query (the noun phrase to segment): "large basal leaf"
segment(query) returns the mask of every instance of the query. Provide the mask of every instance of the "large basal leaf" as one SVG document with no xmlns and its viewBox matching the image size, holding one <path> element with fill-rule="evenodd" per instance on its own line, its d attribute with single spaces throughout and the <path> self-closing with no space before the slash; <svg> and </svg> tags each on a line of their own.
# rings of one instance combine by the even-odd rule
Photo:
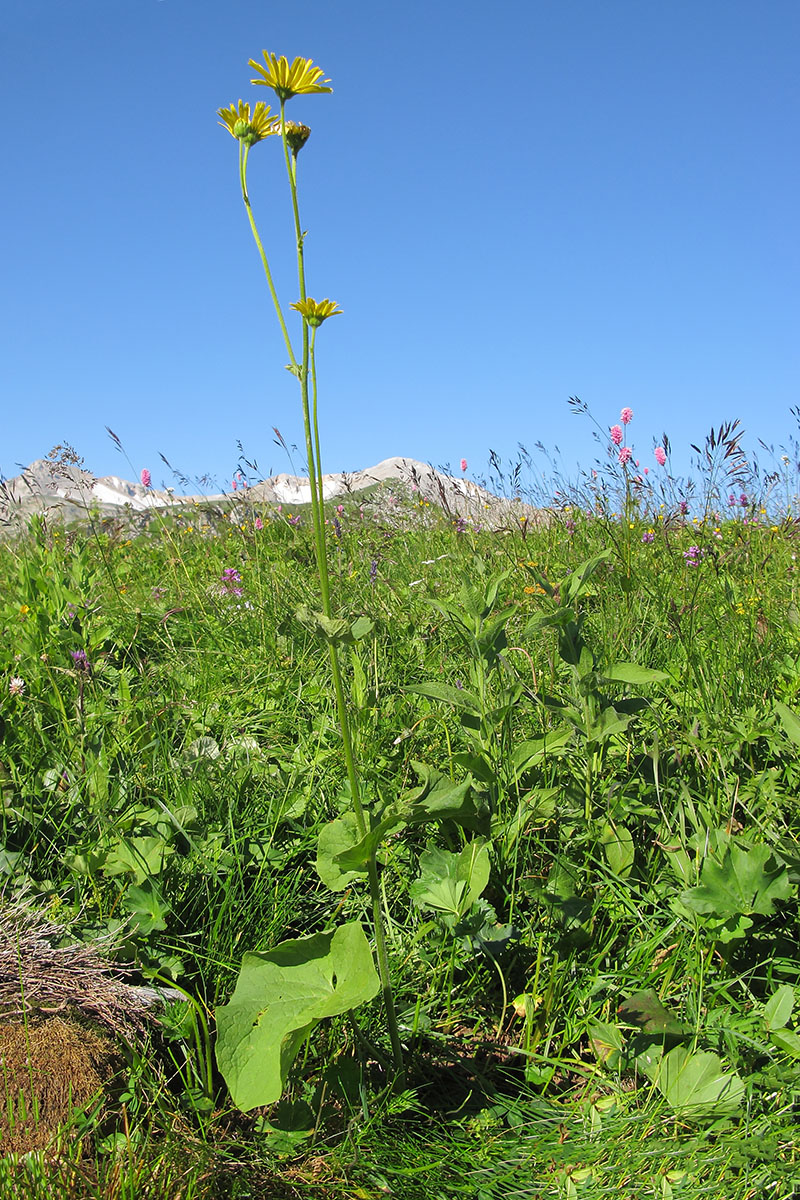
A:
<svg viewBox="0 0 800 1200">
<path fill-rule="evenodd" d="M 775 901 L 791 896 L 792 887 L 786 867 L 774 860 L 771 847 L 761 844 L 748 852 L 731 843 L 720 863 L 708 857 L 703 864 L 699 885 L 683 892 L 680 898 L 685 905 L 702 914 L 711 914 L 724 920 L 730 918 L 752 914 L 768 915 L 773 912 Z"/>
<path fill-rule="evenodd" d="M 662 1057 L 655 1077 L 656 1085 L 677 1115 L 687 1118 L 710 1117 L 714 1118 L 731 1114 L 740 1106 L 745 1093 L 745 1084 L 737 1074 L 724 1072 L 720 1058 L 715 1054 L 708 1052 L 692 1052 L 682 1046 L 677 1046 Z"/>
<path fill-rule="evenodd" d="M 244 1112 L 279 1100 L 292 1063 L 306 1036 L 320 1020 L 344 1013 L 373 998 L 380 988 L 366 934 L 358 922 L 351 922 L 333 931 L 284 942 L 268 953 L 245 954 L 233 996 L 228 1003 L 216 1010 L 217 1037 L 216 1060 L 236 1106 Z"/>
</svg>

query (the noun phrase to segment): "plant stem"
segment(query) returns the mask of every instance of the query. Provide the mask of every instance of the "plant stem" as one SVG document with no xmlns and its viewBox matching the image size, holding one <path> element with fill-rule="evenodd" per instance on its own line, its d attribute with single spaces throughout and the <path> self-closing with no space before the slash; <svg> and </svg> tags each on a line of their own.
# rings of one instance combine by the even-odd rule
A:
<svg viewBox="0 0 800 1200">
<path fill-rule="evenodd" d="M 309 334 L 309 323 L 304 316 L 302 361 L 299 377 L 308 463 L 317 562 L 323 611 L 326 618 L 332 615 L 324 519 L 324 499 L 318 419 L 318 396 L 314 348 L 316 328 Z M 403 1053 L 393 996 L 376 859 L 374 850 L 368 861 L 367 867 L 378 968 L 395 1068 L 401 1075 L 403 1071 Z M 341 669 L 336 644 L 330 641 L 329 650 L 336 706 L 351 797 L 359 838 L 365 837 L 370 828 L 361 797 L 360 781 L 355 759 Z M 304 236 L 301 228 L 297 195 L 297 155 L 290 153 L 285 131 L 285 102 L 281 101 L 281 136 L 290 188 L 295 229 L 298 267 L 298 280 L 301 302 L 307 299 L 304 263 Z M 313 413 L 309 407 L 309 372 L 312 379 Z"/>
</svg>

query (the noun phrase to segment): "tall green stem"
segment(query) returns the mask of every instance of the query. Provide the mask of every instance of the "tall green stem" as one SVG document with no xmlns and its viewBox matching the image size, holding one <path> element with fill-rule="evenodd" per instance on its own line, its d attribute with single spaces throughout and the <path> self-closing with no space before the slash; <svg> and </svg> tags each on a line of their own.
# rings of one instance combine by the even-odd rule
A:
<svg viewBox="0 0 800 1200">
<path fill-rule="evenodd" d="M 323 610 L 326 617 L 332 616 L 324 518 L 324 496 L 318 418 L 318 396 L 315 357 L 315 326 L 309 338 L 309 322 L 304 316 L 302 360 L 299 373 L 317 561 Z M 403 1069 L 403 1053 L 392 990 L 376 858 L 374 852 L 370 856 L 367 867 L 379 975 L 395 1066 L 400 1073 Z M 329 650 L 336 706 L 351 797 L 359 838 L 366 836 L 370 825 L 362 803 L 359 774 L 356 765 L 341 669 L 336 645 L 331 641 Z M 297 154 L 290 151 L 286 137 L 285 106 L 281 100 L 281 136 L 291 195 L 296 239 L 300 300 L 307 300 L 304 261 L 304 236 L 301 228 L 297 192 Z M 312 382 L 313 413 L 309 405 L 309 374 Z"/>
</svg>

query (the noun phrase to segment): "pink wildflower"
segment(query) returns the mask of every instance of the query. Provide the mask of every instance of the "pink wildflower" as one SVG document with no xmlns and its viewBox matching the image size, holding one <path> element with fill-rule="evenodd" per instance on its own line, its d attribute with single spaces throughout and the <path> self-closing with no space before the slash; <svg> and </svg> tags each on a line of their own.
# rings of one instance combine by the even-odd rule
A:
<svg viewBox="0 0 800 1200">
<path fill-rule="evenodd" d="M 151 488 L 151 473 L 149 469 L 143 468 L 140 475 L 141 483 L 145 488 Z"/>
<path fill-rule="evenodd" d="M 234 478 L 231 485 L 233 491 L 237 491 L 238 484 L 237 480 Z"/>
<path fill-rule="evenodd" d="M 460 462 L 460 465 L 462 472 L 466 472 L 467 468 L 467 460 L 463 457 Z"/>
<path fill-rule="evenodd" d="M 337 506 L 337 513 L 340 515 L 344 513 L 344 506 L 341 504 Z"/>
<path fill-rule="evenodd" d="M 628 463 L 632 456 L 631 448 L 626 446 L 621 448 L 619 451 L 619 460 L 620 464 L 624 465 Z"/>
<path fill-rule="evenodd" d="M 10 678 L 9 683 L 9 692 L 11 695 L 18 696 L 22 695 L 26 686 L 25 680 L 20 677 L 15 676 Z"/>
<path fill-rule="evenodd" d="M 623 442 L 623 431 L 620 425 L 613 425 L 610 430 L 610 436 L 613 443 L 618 446 Z"/>
<path fill-rule="evenodd" d="M 662 446 L 657 446 L 654 451 L 654 455 L 658 465 L 663 467 L 666 462 L 666 452 Z"/>
<path fill-rule="evenodd" d="M 631 408 L 626 406 L 621 411 L 620 418 L 621 422 L 625 425 L 629 424 L 633 417 L 633 412 Z"/>
<path fill-rule="evenodd" d="M 263 522 L 261 518 L 257 516 L 254 522 L 254 526 L 257 531 L 261 531 L 263 528 Z"/>
</svg>

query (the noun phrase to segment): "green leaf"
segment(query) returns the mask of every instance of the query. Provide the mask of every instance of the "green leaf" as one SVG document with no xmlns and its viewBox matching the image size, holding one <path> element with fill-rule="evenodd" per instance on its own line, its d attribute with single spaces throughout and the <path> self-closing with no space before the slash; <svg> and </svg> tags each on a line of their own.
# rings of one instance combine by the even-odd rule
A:
<svg viewBox="0 0 800 1200">
<path fill-rule="evenodd" d="M 670 676 L 666 673 L 658 670 L 650 669 L 628 662 L 619 662 L 611 665 L 603 669 L 600 674 L 602 679 L 608 682 L 640 686 L 666 682 L 670 681 Z"/>
<path fill-rule="evenodd" d="M 795 1032 L 784 1029 L 779 1029 L 770 1033 L 770 1041 L 780 1049 L 789 1054 L 795 1058 L 800 1059 L 800 1036 Z"/>
<path fill-rule="evenodd" d="M 786 984 L 779 986 L 764 1007 L 763 1016 L 765 1028 L 771 1032 L 786 1026 L 792 1014 L 794 1003 L 794 993 L 791 985 Z"/>
<path fill-rule="evenodd" d="M 412 761 L 411 765 L 421 781 L 419 786 L 404 793 L 398 803 L 398 811 L 407 823 L 417 825 L 433 820 L 452 820 L 462 827 L 478 833 L 488 832 L 488 810 L 484 801 L 476 793 L 470 780 L 454 783 L 449 777 L 418 761 Z"/>
<path fill-rule="evenodd" d="M 351 863 L 346 868 L 339 862 L 339 856 L 359 845 L 359 840 L 355 814 L 346 812 L 342 817 L 336 819 L 323 826 L 318 835 L 316 869 L 321 880 L 332 891 L 343 891 L 351 882 L 366 871 L 365 866 Z"/>
<path fill-rule="evenodd" d="M 609 867 L 614 874 L 623 879 L 628 877 L 634 862 L 635 855 L 633 837 L 630 831 L 625 825 L 608 822 L 600 833 L 600 839 Z"/>
<path fill-rule="evenodd" d="M 488 845 L 479 838 L 465 845 L 459 855 L 430 846 L 420 857 L 420 877 L 411 885 L 410 894 L 415 904 L 422 908 L 428 908 L 458 920 L 469 910 L 489 883 L 490 866 Z"/>
<path fill-rule="evenodd" d="M 146 880 L 139 886 L 133 885 L 127 889 L 122 900 L 123 905 L 133 917 L 137 931 L 144 935 L 157 931 L 164 931 L 167 927 L 165 917 L 171 910 L 151 881 Z"/>
<path fill-rule="evenodd" d="M 653 989 L 647 989 L 633 995 L 622 1003 L 619 1008 L 619 1014 L 626 1022 L 635 1025 L 645 1033 L 680 1036 L 685 1032 L 682 1025 L 664 1006 Z"/>
<path fill-rule="evenodd" d="M 684 1118 L 717 1117 L 732 1114 L 741 1105 L 745 1092 L 745 1084 L 737 1074 L 724 1072 L 720 1058 L 715 1054 L 708 1052 L 692 1052 L 682 1046 L 677 1046 L 662 1057 L 655 1078 L 656 1084 L 673 1110 Z"/>
<path fill-rule="evenodd" d="M 599 566 L 608 559 L 611 553 L 609 548 L 599 554 L 579 565 L 561 584 L 561 591 L 566 604 L 572 604 L 586 592 L 586 585 Z"/>
<path fill-rule="evenodd" d="M 460 689 L 450 685 L 436 682 L 425 683 L 404 688 L 404 691 L 447 703 L 455 708 L 469 712 L 476 716 L 480 716 L 482 711 L 481 703 L 477 695 L 466 689 Z"/>
<path fill-rule="evenodd" d="M 785 732 L 792 742 L 796 745 L 800 746 L 800 718 L 787 705 L 777 701 L 774 707 Z"/>
<path fill-rule="evenodd" d="M 373 998 L 380 989 L 368 941 L 359 922 L 351 922 L 333 931 L 288 941 L 267 953 L 245 954 L 231 1001 L 216 1010 L 217 1039 L 216 1059 L 235 1104 L 243 1111 L 276 1102 L 282 1094 L 292 1062 L 304 1040 L 320 1020 L 341 1014 Z"/>
<path fill-rule="evenodd" d="M 708 858 L 704 861 L 699 885 L 683 892 L 680 898 L 684 904 L 701 914 L 711 914 L 723 920 L 753 914 L 768 915 L 773 912 L 775 901 L 791 896 L 792 887 L 786 867 L 776 862 L 769 846 L 761 844 L 746 852 L 734 843 L 729 846 L 721 862 Z"/>
</svg>

